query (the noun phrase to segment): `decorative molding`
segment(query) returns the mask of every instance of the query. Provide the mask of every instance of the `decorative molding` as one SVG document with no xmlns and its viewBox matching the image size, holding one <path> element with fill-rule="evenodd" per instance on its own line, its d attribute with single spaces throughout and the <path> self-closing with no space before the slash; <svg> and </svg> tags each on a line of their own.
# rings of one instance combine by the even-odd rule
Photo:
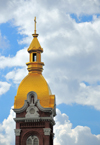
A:
<svg viewBox="0 0 100 145">
<path fill-rule="evenodd" d="M 37 99 L 37 95 L 34 91 L 30 91 L 27 95 L 27 100 L 30 105 L 31 101 L 31 96 L 34 96 L 34 105 L 36 103 Z"/>
<path fill-rule="evenodd" d="M 49 117 L 38 117 L 36 118 L 14 118 L 15 122 L 21 121 L 24 122 L 37 122 L 44 121 L 48 121 L 53 125 L 55 125 L 55 122 L 53 118 Z"/>
<path fill-rule="evenodd" d="M 48 112 L 52 113 L 53 111 L 53 109 L 51 108 L 45 108 L 40 105 L 40 101 L 38 99 L 36 103 L 37 105 L 37 106 L 40 110 L 44 112 Z"/>
<path fill-rule="evenodd" d="M 16 136 L 20 136 L 21 130 L 22 129 L 14 129 L 15 133 Z"/>
<path fill-rule="evenodd" d="M 12 110 L 16 113 L 20 113 L 25 111 L 28 106 L 27 100 L 25 100 L 25 102 L 23 106 L 24 107 L 22 107 L 18 109 L 14 109 Z"/>
<path fill-rule="evenodd" d="M 28 106 L 27 100 L 25 100 L 25 102 L 22 108 L 17 109 L 13 109 L 15 113 L 20 113 L 25 111 Z"/>
<path fill-rule="evenodd" d="M 27 112 L 25 116 L 27 118 L 34 118 L 35 116 L 35 118 L 39 117 L 39 115 L 38 110 L 39 112 L 38 108 L 34 105 L 36 104 L 33 104 L 33 97 L 30 104 L 31 105 L 27 108 L 26 112 Z"/>
<path fill-rule="evenodd" d="M 30 105 L 31 101 L 31 96 L 34 96 L 34 103 L 36 103 L 37 99 L 37 95 L 34 91 L 30 91 L 27 95 L 27 100 L 25 100 L 25 102 L 23 106 L 24 107 L 22 107 L 18 109 L 13 109 L 15 113 L 20 113 L 26 110 L 28 106 L 29 103 Z"/>
<path fill-rule="evenodd" d="M 43 128 L 44 134 L 45 135 L 50 135 L 51 129 L 49 128 Z"/>
<path fill-rule="evenodd" d="M 30 91 L 27 95 L 27 100 L 25 100 L 25 102 L 22 108 L 17 109 L 13 109 L 15 113 L 20 113 L 25 111 L 30 103 L 31 103 L 31 96 L 34 96 L 34 105 L 38 105 L 37 106 L 41 111 L 45 112 L 49 112 L 53 115 L 51 116 L 56 116 L 56 103 L 53 110 L 53 108 L 45 108 L 40 105 L 40 101 L 37 99 L 37 95 L 34 91 Z"/>
</svg>

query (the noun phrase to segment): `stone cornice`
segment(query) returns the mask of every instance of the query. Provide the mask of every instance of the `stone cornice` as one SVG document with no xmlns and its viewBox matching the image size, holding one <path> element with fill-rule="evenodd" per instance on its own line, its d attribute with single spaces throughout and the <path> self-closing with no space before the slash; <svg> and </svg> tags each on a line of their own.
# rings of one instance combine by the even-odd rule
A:
<svg viewBox="0 0 100 145">
<path fill-rule="evenodd" d="M 24 122 L 34 122 L 47 121 L 51 121 L 49 122 L 53 125 L 55 125 L 55 122 L 53 118 L 51 117 L 39 117 L 35 118 L 14 118 L 15 122 L 23 121 Z"/>
<path fill-rule="evenodd" d="M 22 107 L 18 109 L 13 109 L 15 113 L 20 113 L 24 112 L 27 108 L 29 103 L 30 105 L 31 101 L 31 97 L 33 94 L 34 98 L 34 104 L 36 104 L 39 109 L 44 112 L 48 112 L 52 113 L 52 116 L 55 116 L 56 114 L 56 109 L 55 111 L 56 107 L 53 108 L 55 109 L 51 108 L 45 108 L 40 105 L 40 102 L 37 98 L 37 94 L 33 91 L 32 91 L 28 93 L 27 96 L 27 101 L 26 99 L 24 104 L 23 107 Z"/>
</svg>

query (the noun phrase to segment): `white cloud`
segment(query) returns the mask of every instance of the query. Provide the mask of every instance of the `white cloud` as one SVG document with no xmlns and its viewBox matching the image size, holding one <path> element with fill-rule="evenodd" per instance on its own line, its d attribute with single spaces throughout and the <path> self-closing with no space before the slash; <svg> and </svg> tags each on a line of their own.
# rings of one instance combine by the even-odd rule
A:
<svg viewBox="0 0 100 145">
<path fill-rule="evenodd" d="M 6 74 L 6 76 L 5 76 L 7 80 L 8 80 L 12 79 L 15 84 L 17 84 L 21 82 L 21 81 L 27 74 L 28 73 L 26 67 L 24 67 L 20 69 L 15 69 L 12 71 Z"/>
<path fill-rule="evenodd" d="M 6 82 L 1 82 L 0 80 L 0 95 L 1 95 L 7 92 L 10 88 L 11 84 L 10 84 Z"/>
<path fill-rule="evenodd" d="M 52 76 L 47 80 L 49 80 L 49 84 L 54 95 L 55 94 L 56 94 L 56 98 L 57 104 L 65 103 L 66 104 L 73 104 L 75 103 L 83 105 L 92 106 L 96 109 L 99 110 L 100 110 L 100 104 L 99 106 L 100 98 L 100 85 L 94 85 L 86 86 L 85 83 L 81 83 L 79 84 L 78 80 L 73 79 L 69 79 L 61 75 L 60 77 L 56 75 L 56 77 L 52 78 Z"/>
<path fill-rule="evenodd" d="M 91 133 L 91 131 L 89 127 L 85 126 L 77 126 L 74 128 L 72 128 L 72 124 L 69 119 L 67 115 L 63 113 L 62 115 L 60 111 L 60 110 L 57 109 L 57 115 L 55 119 L 56 123 L 55 127 L 54 128 L 55 135 L 54 142 L 55 145 L 70 145 L 68 144 L 75 145 L 90 145 L 88 144 L 95 145 L 93 144 L 98 145 L 100 144 L 100 134 L 96 135 Z M 10 113 L 7 119 L 3 119 L 5 120 L 0 125 L 0 145 L 13 145 L 15 143 L 15 139 L 14 134 L 15 124 L 13 119 L 15 116 L 15 115 L 12 109 L 11 108 Z"/>
<path fill-rule="evenodd" d="M 53 1 L 53 0 L 50 1 L 45 1 L 45 0 L 43 0 L 42 3 L 41 0 L 29 0 L 28 1 L 26 0 L 19 0 L 18 2 L 17 0 L 13 1 L 13 0 L 7 1 L 8 0 L 0 1 L 0 23 L 4 23 L 13 18 L 13 19 L 16 19 L 15 21 L 17 22 L 18 25 L 19 25 L 19 22 L 24 23 L 25 22 L 27 24 L 29 23 L 29 21 L 27 21 L 27 17 L 31 18 L 32 15 L 38 15 L 40 13 L 41 14 L 42 13 L 42 16 L 38 16 L 41 17 L 42 20 L 43 20 L 44 23 L 47 21 L 47 19 L 45 19 L 45 15 L 47 15 L 51 17 L 50 15 L 50 12 L 52 14 L 53 11 L 55 11 L 55 9 L 59 10 L 61 13 L 76 13 L 77 15 L 80 15 L 80 14 L 95 14 L 95 13 L 100 13 L 100 1 L 99 0 L 84 0 L 83 2 L 82 0 L 77 0 L 76 2 L 75 0 L 56 0 L 56 1 Z M 26 21 L 23 21 L 25 19 L 24 16 L 26 16 Z M 17 19 L 20 19 L 20 21 L 19 22 L 18 21 L 16 21 Z M 22 16 L 24 19 L 20 19 Z M 51 16 L 54 17 L 54 15 Z M 4 7 L 6 8 L 4 9 Z M 19 13 L 20 15 L 18 15 Z M 34 7 L 34 10 L 33 7 Z"/>
<path fill-rule="evenodd" d="M 67 1 L 67 0 L 51 2 L 42 1 L 38 1 L 40 2 L 29 0 L 31 1 L 26 1 L 20 0 L 22 1 L 5 1 L 5 9 L 0 9 L 2 15 L 2 19 L 0 19 L 1 23 L 9 20 L 13 18 L 12 24 L 15 26 L 18 26 L 18 33 L 23 34 L 28 36 L 17 42 L 21 43 L 30 43 L 31 39 L 31 33 L 33 32 L 34 16 L 37 16 L 37 29 L 40 34 L 39 38 L 41 45 L 44 49 L 44 53 L 42 56 L 42 60 L 46 65 L 44 73 L 45 78 L 49 81 L 49 84 L 53 93 L 57 95 L 57 103 L 65 103 L 67 104 L 76 103 L 84 105 L 93 105 L 96 109 L 100 109 L 98 102 L 100 101 L 99 92 L 99 87 L 98 83 L 100 80 L 100 51 L 99 47 L 100 29 L 100 18 L 96 18 L 96 13 L 100 13 L 100 0 L 93 1 L 95 0 L 86 1 L 78 0 L 77 2 L 74 0 Z M 6 80 L 13 79 L 14 83 L 19 83 L 23 76 L 25 64 L 28 60 L 28 54 L 25 48 L 17 52 L 15 56 L 11 57 L 0 56 L 0 68 L 20 66 L 23 68 L 19 69 L 16 69 L 11 72 L 8 72 L 6 76 Z M 75 20 L 70 17 L 70 13 L 75 13 L 79 15 L 86 14 L 94 14 L 92 22 L 76 23 Z M 88 82 L 90 86 L 82 87 L 81 82 Z M 7 19 L 6 17 L 8 12 L 9 10 L 9 15 Z M 0 6 L 4 6 L 0 1 L 1 5 Z"/>
<path fill-rule="evenodd" d="M 13 119 L 15 116 L 14 112 L 11 108 L 10 113 L 7 119 L 3 119 L 5 120 L 1 123 L 3 124 L 0 124 L 0 145 L 14 145 L 15 140 L 14 136 L 14 132 L 15 124 Z"/>
<path fill-rule="evenodd" d="M 2 36 L 1 31 L 0 33 L 0 49 L 4 49 L 9 47 L 9 42 L 5 36 Z"/>
<path fill-rule="evenodd" d="M 98 145 L 100 144 L 100 135 L 96 135 L 92 134 L 90 128 L 86 126 L 77 126 L 74 128 L 72 128 L 72 124 L 68 118 L 69 117 L 65 114 L 61 114 L 60 110 L 57 109 L 57 116 L 55 120 L 56 121 L 56 125 L 54 129 L 55 131 L 55 135 L 54 144 L 57 145 L 70 145 L 68 144 L 75 145 L 90 145 L 88 144 L 95 145 L 93 144 Z"/>
<path fill-rule="evenodd" d="M 28 74 L 26 67 L 24 67 L 20 69 L 15 69 L 12 71 L 6 74 L 5 78 L 8 80 L 12 79 L 15 84 L 19 84 L 24 77 Z"/>
<path fill-rule="evenodd" d="M 10 67 L 19 66 L 25 66 L 25 62 L 28 62 L 28 53 L 26 48 L 19 50 L 14 57 L 9 57 L 11 56 L 6 57 L 4 56 L 0 56 L 0 68 Z"/>
<path fill-rule="evenodd" d="M 97 18 L 96 14 L 100 12 L 100 0 L 76 0 L 78 1 L 73 0 L 47 1 L 43 1 L 31 0 L 27 1 L 21 0 L 9 1 L 5 0 L 0 2 L 0 23 L 4 23 L 11 20 L 11 25 L 18 26 L 18 32 L 22 35 L 28 35 L 24 38 L 22 40 L 18 40 L 18 44 L 19 43 L 29 44 L 31 40 L 31 34 L 33 31 L 34 16 L 38 17 L 37 18 L 37 32 L 40 34 L 39 39 L 41 45 L 44 49 L 44 53 L 42 56 L 42 60 L 46 65 L 44 73 L 45 78 L 47 78 L 52 91 L 57 97 L 57 103 L 65 103 L 67 104 L 76 103 L 84 105 L 91 105 L 100 110 L 99 104 L 100 100 L 100 87 L 98 83 L 100 80 L 100 51 L 99 47 L 100 29 L 100 18 Z M 92 145 L 96 144 L 96 145 L 100 144 L 100 135 L 95 135 L 91 134 L 90 128 L 85 126 L 77 126 L 74 128 L 72 128 L 72 124 L 69 120 L 67 114 L 62 114 L 58 109 L 57 114 L 55 130 L 56 135 L 54 141 L 56 145 L 68 144 L 75 145 L 86 145 L 90 144 Z M 0 68 L 3 69 L 6 67 L 13 67 L 18 66 L 22 67 L 7 73 L 6 78 L 8 80 L 12 79 L 15 83 L 19 83 L 23 76 L 22 74 L 26 74 L 25 63 L 28 62 L 28 54 L 25 48 L 16 53 L 16 55 L 12 57 L 10 56 L 6 57 L 4 56 L 0 56 Z M 14 121 L 10 118 L 13 118 L 13 113 L 10 113 L 9 117 L 3 121 L 0 125 L 0 145 L 10 145 L 14 144 L 14 135 L 13 130 L 14 126 Z M 77 23 L 70 16 L 71 13 L 75 13 L 78 16 L 82 16 L 82 14 L 90 15 L 93 14 L 93 22 Z M 0 95 L 4 93 L 10 88 L 10 84 L 6 82 L 0 82 Z M 83 82 L 88 82 L 90 86 L 88 86 Z M 13 126 L 10 130 L 9 126 Z"/>
</svg>

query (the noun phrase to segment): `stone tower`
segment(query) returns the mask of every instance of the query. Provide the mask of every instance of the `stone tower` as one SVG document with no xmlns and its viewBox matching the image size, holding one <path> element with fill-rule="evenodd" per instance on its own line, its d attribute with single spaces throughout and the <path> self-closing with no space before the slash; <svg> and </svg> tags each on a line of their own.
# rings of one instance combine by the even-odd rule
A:
<svg viewBox="0 0 100 145">
<path fill-rule="evenodd" d="M 29 62 L 25 64 L 29 67 L 27 68 L 29 72 L 27 76 L 23 79 L 19 86 L 17 91 L 17 95 L 15 97 L 14 105 L 14 109 L 13 109 L 16 114 L 16 118 L 14 118 L 15 122 L 16 122 L 15 137 L 15 145 L 53 145 L 53 138 L 54 134 L 53 131 L 53 127 L 55 124 L 55 122 L 53 118 L 56 114 L 56 110 L 55 95 L 52 95 L 50 88 L 46 81 L 42 75 L 42 72 L 44 63 L 42 62 L 41 61 L 41 53 L 43 52 L 43 48 L 41 48 L 40 44 L 37 38 L 38 36 L 38 34 L 36 34 L 36 18 L 35 16 L 34 22 L 35 22 L 34 26 L 35 26 L 34 30 L 33 39 L 28 49 L 29 55 Z"/>
</svg>

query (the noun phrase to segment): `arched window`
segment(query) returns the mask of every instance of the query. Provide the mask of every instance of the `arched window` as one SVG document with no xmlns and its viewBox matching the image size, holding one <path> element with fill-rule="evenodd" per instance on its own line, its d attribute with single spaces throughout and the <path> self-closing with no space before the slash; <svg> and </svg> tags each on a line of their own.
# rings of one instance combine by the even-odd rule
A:
<svg viewBox="0 0 100 145">
<path fill-rule="evenodd" d="M 26 142 L 26 145 L 39 145 L 39 140 L 37 136 L 29 136 Z"/>
<path fill-rule="evenodd" d="M 37 61 L 37 57 L 36 53 L 33 53 L 33 61 Z"/>
<path fill-rule="evenodd" d="M 31 135 L 27 140 L 27 145 L 32 145 L 32 140 Z"/>
<path fill-rule="evenodd" d="M 35 138 L 34 141 L 33 145 L 34 143 L 34 145 L 38 145 L 38 138 Z"/>
</svg>

